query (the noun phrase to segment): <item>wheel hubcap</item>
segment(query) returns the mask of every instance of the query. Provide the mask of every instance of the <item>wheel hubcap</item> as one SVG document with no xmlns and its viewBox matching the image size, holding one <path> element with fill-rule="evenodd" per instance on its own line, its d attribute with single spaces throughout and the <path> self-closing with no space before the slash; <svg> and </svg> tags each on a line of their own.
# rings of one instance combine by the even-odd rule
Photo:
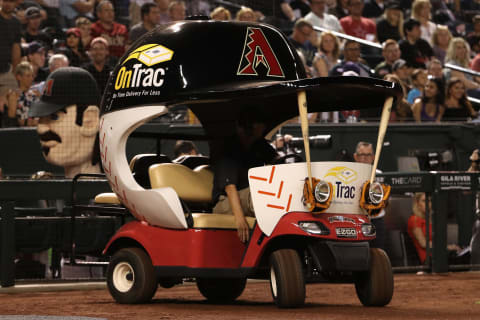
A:
<svg viewBox="0 0 480 320">
<path fill-rule="evenodd" d="M 270 270 L 270 281 L 271 285 L 272 293 L 275 298 L 277 297 L 277 287 L 275 271 L 273 267 L 273 265 Z"/>
<path fill-rule="evenodd" d="M 116 289 L 121 292 L 126 292 L 130 290 L 133 286 L 135 280 L 135 276 L 134 271 L 132 267 L 129 263 L 123 262 L 116 265 L 113 271 L 113 283 Z"/>
</svg>

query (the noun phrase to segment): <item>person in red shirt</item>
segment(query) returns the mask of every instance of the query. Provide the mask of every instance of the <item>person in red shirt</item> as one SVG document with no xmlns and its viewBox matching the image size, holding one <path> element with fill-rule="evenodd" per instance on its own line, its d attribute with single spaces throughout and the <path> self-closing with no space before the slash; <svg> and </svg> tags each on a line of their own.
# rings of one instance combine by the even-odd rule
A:
<svg viewBox="0 0 480 320">
<path fill-rule="evenodd" d="M 91 31 L 93 38 L 102 37 L 108 41 L 109 45 L 109 54 L 114 57 L 119 58 L 123 55 L 127 48 L 128 38 L 128 32 L 125 26 L 114 21 L 115 14 L 113 6 L 111 2 L 106 0 L 101 0 L 95 9 L 99 20 L 92 24 Z"/>
<path fill-rule="evenodd" d="M 427 242 L 426 237 L 426 221 L 425 217 L 426 211 L 426 198 L 425 193 L 415 193 L 414 200 L 412 208 L 413 213 L 410 217 L 408 221 L 408 233 L 413 242 L 420 260 L 423 265 L 426 259 L 426 246 Z M 432 218 L 431 201 L 429 201 L 429 210 L 430 214 L 429 225 L 429 247 L 432 248 Z M 448 251 L 457 254 L 461 249 L 455 244 L 450 244 L 446 246 Z"/>
<path fill-rule="evenodd" d="M 362 14 L 364 6 L 364 0 L 348 0 L 348 8 L 350 15 L 340 19 L 340 23 L 342 27 L 346 34 L 367 40 L 372 41 L 376 41 L 377 38 L 376 33 L 376 25 L 374 21 L 370 19 L 362 17 Z"/>
<path fill-rule="evenodd" d="M 413 242 L 420 260 L 423 265 L 426 259 L 426 221 L 425 217 L 426 207 L 426 198 L 425 193 L 416 193 L 414 199 L 412 207 L 413 214 L 409 217 L 408 222 L 408 233 Z M 432 231 L 431 216 L 430 214 L 429 237 L 429 247 L 432 248 Z M 429 210 L 431 215 L 431 203 L 429 200 Z"/>
</svg>

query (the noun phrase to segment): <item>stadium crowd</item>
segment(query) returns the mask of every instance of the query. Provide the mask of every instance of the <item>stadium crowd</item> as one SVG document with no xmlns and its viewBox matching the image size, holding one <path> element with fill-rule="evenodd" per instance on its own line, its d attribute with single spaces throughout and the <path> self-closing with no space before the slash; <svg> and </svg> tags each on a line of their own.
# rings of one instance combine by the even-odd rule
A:
<svg viewBox="0 0 480 320">
<path fill-rule="evenodd" d="M 44 87 L 44 82 L 50 72 L 68 65 L 81 67 L 92 73 L 102 93 L 114 65 L 133 41 L 159 25 L 184 19 L 188 16 L 203 15 L 215 20 L 259 21 L 275 25 L 287 34 L 303 60 L 309 76 L 352 76 L 375 77 L 399 83 L 404 91 L 404 99 L 397 103 L 392 114 L 392 121 L 411 121 L 424 122 L 452 120 L 469 121 L 477 119 L 477 112 L 467 97 L 480 97 L 480 77 L 444 66 L 453 66 L 480 72 L 480 2 L 473 0 L 279 0 L 266 1 L 244 0 L 216 1 L 196 0 L 44 0 L 0 0 L 0 110 L 2 127 L 34 126 L 38 120 L 27 117 L 29 108 L 38 99 Z M 351 111 L 343 113 L 318 114 L 311 117 L 312 122 L 368 120 L 371 115 Z M 377 43 L 382 47 L 364 45 L 352 38 L 344 40 L 340 33 Z M 186 113 L 185 121 L 193 122 L 191 113 Z M 328 31 L 319 32 L 313 27 L 319 27 Z"/>
</svg>

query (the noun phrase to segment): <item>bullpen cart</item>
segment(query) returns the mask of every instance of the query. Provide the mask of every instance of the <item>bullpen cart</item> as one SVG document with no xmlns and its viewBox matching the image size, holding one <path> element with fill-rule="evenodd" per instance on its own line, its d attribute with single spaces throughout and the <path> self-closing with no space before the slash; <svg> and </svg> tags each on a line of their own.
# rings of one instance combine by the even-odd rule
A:
<svg viewBox="0 0 480 320">
<path fill-rule="evenodd" d="M 354 283 L 360 302 L 366 306 L 383 306 L 389 303 L 393 294 L 393 275 L 389 259 L 383 250 L 368 247 L 369 241 L 375 238 L 375 229 L 368 217 L 384 207 L 389 194 L 389 187 L 375 182 L 375 170 L 392 103 L 402 92 L 392 82 L 358 77 L 323 78 L 307 79 L 301 59 L 282 33 L 268 25 L 236 22 L 184 21 L 158 28 L 136 41 L 114 70 L 103 98 L 100 134 L 100 148 L 104 170 L 114 193 L 97 195 L 96 206 L 126 208 L 137 219 L 122 226 L 109 242 L 103 253 L 111 257 L 107 273 L 108 289 L 118 303 L 140 303 L 149 301 L 159 286 L 168 288 L 181 283 L 186 278 L 195 278 L 199 290 L 209 300 L 220 303 L 231 302 L 241 295 L 248 279 L 269 279 L 274 302 L 280 307 L 298 307 L 304 304 L 306 283 L 326 282 Z M 265 137 L 270 138 L 285 121 L 300 116 L 305 144 L 306 162 L 274 165 L 252 168 L 249 172 L 249 183 L 256 218 L 247 218 L 251 230 L 249 243 L 239 241 L 233 215 L 213 214 L 211 197 L 213 174 L 209 165 L 189 166 L 179 163 L 149 161 L 132 172 L 125 155 L 126 139 L 137 127 L 149 120 L 169 112 L 171 108 L 179 105 L 188 106 L 201 122 L 212 151 L 217 142 L 232 135 L 238 117 L 245 108 L 254 106 L 270 116 L 265 123 Z M 375 165 L 346 162 L 311 162 L 309 154 L 307 112 L 377 108 L 379 112 L 383 110 Z"/>
</svg>

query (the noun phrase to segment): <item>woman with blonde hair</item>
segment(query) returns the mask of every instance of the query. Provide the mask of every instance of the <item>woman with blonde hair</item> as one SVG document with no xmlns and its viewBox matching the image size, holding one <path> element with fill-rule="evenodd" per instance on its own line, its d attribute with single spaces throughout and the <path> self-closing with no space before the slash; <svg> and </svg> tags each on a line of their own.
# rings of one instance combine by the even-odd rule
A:
<svg viewBox="0 0 480 320">
<path fill-rule="evenodd" d="M 80 30 L 81 36 L 81 41 L 84 49 L 87 50 L 89 49 L 91 40 L 93 39 L 91 35 L 91 22 L 88 18 L 84 17 L 78 17 L 75 21 L 75 23 L 76 27 Z"/>
<path fill-rule="evenodd" d="M 442 25 L 438 25 L 432 36 L 431 43 L 432 43 L 432 47 L 435 57 L 439 59 L 443 65 L 449 44 L 452 39 L 452 35 L 449 30 L 447 26 Z"/>
<path fill-rule="evenodd" d="M 229 10 L 221 6 L 220 6 L 218 7 L 217 7 L 212 11 L 210 15 L 212 20 L 221 21 L 227 21 L 231 20 L 231 14 Z"/>
<path fill-rule="evenodd" d="M 421 263 L 423 264 L 426 259 L 426 248 L 427 244 L 426 229 L 426 214 L 427 202 L 425 193 L 415 193 L 412 206 L 412 214 L 408 220 L 408 233 L 414 244 Z M 428 243 L 430 248 L 432 248 L 432 207 L 430 198 L 428 202 L 429 214 L 429 236 Z M 460 248 L 457 244 L 448 244 L 446 249 L 455 256 L 459 252 Z"/>
<path fill-rule="evenodd" d="M 445 58 L 446 64 L 450 64 L 464 68 L 469 69 L 470 67 L 470 48 L 468 44 L 464 39 L 460 37 L 456 37 L 451 40 Z M 473 76 L 464 73 L 459 71 L 451 70 L 449 72 L 449 77 L 455 77 L 459 78 L 464 81 L 465 86 L 467 90 L 472 89 L 479 89 L 480 85 L 476 82 L 474 80 Z"/>
<path fill-rule="evenodd" d="M 378 20 L 377 25 L 377 37 L 379 42 L 382 43 L 388 39 L 392 39 L 398 41 L 404 37 L 403 26 L 403 11 L 399 3 L 394 2 L 396 1 L 391 1 L 386 5 L 384 13 L 382 17 Z"/>
<path fill-rule="evenodd" d="M 315 56 L 313 63 L 314 71 L 316 73 L 315 76 L 323 77 L 327 77 L 330 70 L 338 63 L 338 59 L 340 55 L 340 44 L 338 39 L 333 33 L 329 32 L 323 32 L 320 36 L 318 52 Z"/>
<path fill-rule="evenodd" d="M 412 5 L 411 17 L 419 21 L 421 25 L 420 27 L 421 31 L 421 38 L 427 41 L 432 46 L 432 36 L 434 32 L 437 27 L 437 25 L 431 21 L 430 22 L 431 16 L 431 10 L 432 6 L 429 0 L 415 0 Z"/>
<path fill-rule="evenodd" d="M 426 259 L 426 248 L 427 244 L 426 233 L 426 197 L 425 193 L 415 193 L 413 202 L 412 207 L 412 214 L 408 220 L 408 233 L 413 242 L 414 245 L 421 263 L 423 264 Z M 429 210 L 430 214 L 429 225 L 429 247 L 432 248 L 432 235 L 431 212 L 431 203 L 429 200 Z"/>
<path fill-rule="evenodd" d="M 251 8 L 242 6 L 242 8 L 238 11 L 236 15 L 236 19 L 237 21 L 241 21 L 256 22 L 257 20 L 256 14 L 255 13 Z"/>
</svg>

